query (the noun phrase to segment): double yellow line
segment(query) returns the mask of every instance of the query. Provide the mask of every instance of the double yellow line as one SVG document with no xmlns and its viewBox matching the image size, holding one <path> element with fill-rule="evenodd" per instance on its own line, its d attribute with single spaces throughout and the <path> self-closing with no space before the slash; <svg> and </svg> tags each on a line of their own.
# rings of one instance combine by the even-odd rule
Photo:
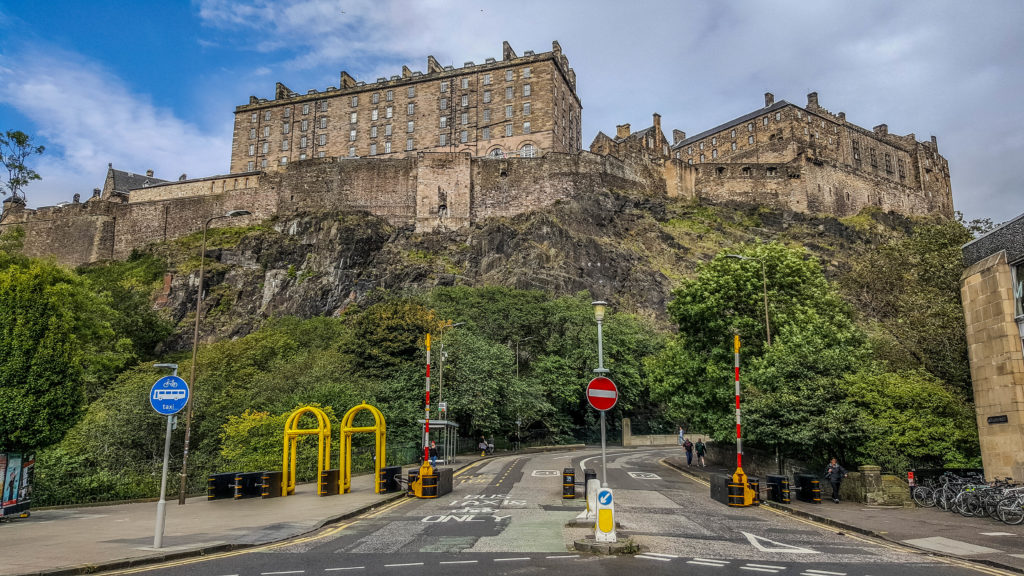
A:
<svg viewBox="0 0 1024 576">
<path fill-rule="evenodd" d="M 409 498 L 403 498 L 370 511 L 359 516 L 354 520 L 325 529 L 310 535 L 294 539 L 231 551 L 206 555 L 174 561 L 107 572 L 112 575 L 134 574 L 216 560 L 252 553 L 278 549 L 328 538 L 363 520 L 378 517 L 413 500 Z M 484 461 L 477 461 L 455 472 L 453 478 L 463 474 L 477 466 Z"/>
</svg>

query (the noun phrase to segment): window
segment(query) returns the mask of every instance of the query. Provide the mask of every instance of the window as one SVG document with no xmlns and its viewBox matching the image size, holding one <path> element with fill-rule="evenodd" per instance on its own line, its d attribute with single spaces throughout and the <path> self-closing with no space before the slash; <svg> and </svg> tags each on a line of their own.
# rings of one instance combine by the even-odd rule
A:
<svg viewBox="0 0 1024 576">
<path fill-rule="evenodd" d="M 370 133 L 370 137 L 372 138 L 376 138 L 377 136 L 377 132 L 378 130 L 376 125 L 372 126 L 371 125 Z"/>
<path fill-rule="evenodd" d="M 327 121 L 328 121 L 327 117 L 321 117 L 320 120 L 320 128 L 322 129 L 326 129 L 327 127 Z"/>
<path fill-rule="evenodd" d="M 247 164 L 247 171 L 251 172 L 255 170 L 255 162 L 250 160 Z"/>
<path fill-rule="evenodd" d="M 512 99 L 514 95 L 514 91 L 513 87 L 506 87 L 506 99 Z"/>
<path fill-rule="evenodd" d="M 447 110 L 448 108 L 448 102 L 447 98 L 441 98 L 440 101 L 440 109 L 443 110 Z"/>
<path fill-rule="evenodd" d="M 307 157 L 308 156 L 304 153 L 300 153 L 299 160 L 305 160 Z"/>
<path fill-rule="evenodd" d="M 764 126 L 767 126 L 769 120 L 767 116 L 765 117 L 763 117 L 762 122 Z"/>
<path fill-rule="evenodd" d="M 269 137 L 270 135 L 270 128 L 269 126 L 265 126 L 263 129 L 263 136 L 265 137 Z"/>
<path fill-rule="evenodd" d="M 777 121 L 781 120 L 781 112 L 776 112 L 775 116 L 775 120 Z"/>
<path fill-rule="evenodd" d="M 487 103 L 491 102 L 491 91 L 487 90 L 485 90 L 483 94 L 483 103 Z"/>
<path fill-rule="evenodd" d="M 468 89 L 469 87 L 469 79 L 467 78 L 462 78 L 461 81 L 461 85 L 462 89 Z"/>
<path fill-rule="evenodd" d="M 388 106 L 385 110 L 385 118 L 389 119 L 393 117 L 393 108 L 392 106 Z"/>
<path fill-rule="evenodd" d="M 319 135 L 319 145 L 322 146 L 326 145 L 327 140 L 327 136 L 326 134 L 323 134 Z"/>
<path fill-rule="evenodd" d="M 304 103 L 306 104 L 303 104 L 302 113 L 304 115 L 308 115 L 310 111 L 310 106 L 308 103 Z"/>
<path fill-rule="evenodd" d="M 379 93 L 374 93 L 371 98 L 373 104 L 378 104 L 380 95 Z"/>
<path fill-rule="evenodd" d="M 529 67 L 525 67 L 522 71 L 522 78 L 530 78 L 531 76 L 531 68 Z"/>
<path fill-rule="evenodd" d="M 716 159 L 718 155 L 717 149 L 713 149 L 712 152 L 712 159 Z"/>
<path fill-rule="evenodd" d="M 251 118 L 251 122 L 255 123 L 258 122 L 258 114 L 257 112 L 253 112 Z"/>
<path fill-rule="evenodd" d="M 492 81 L 492 75 L 488 73 L 483 76 L 483 84 L 486 85 L 490 85 Z"/>
<path fill-rule="evenodd" d="M 371 120 L 374 121 L 378 120 L 379 116 L 379 110 L 374 108 L 371 112 Z"/>
<path fill-rule="evenodd" d="M 701 153 L 699 158 L 702 163 L 705 161 L 705 155 Z"/>
<path fill-rule="evenodd" d="M 440 134 L 439 137 L 439 146 L 443 146 L 447 145 L 447 135 L 445 134 Z"/>
<path fill-rule="evenodd" d="M 257 133 L 256 128 L 251 128 L 250 131 L 250 139 L 255 139 L 257 135 Z"/>
<path fill-rule="evenodd" d="M 506 124 L 505 127 L 505 133 L 506 137 L 508 137 L 512 136 L 512 125 L 510 124 Z"/>
<path fill-rule="evenodd" d="M 887 173 L 892 174 L 893 172 L 891 154 L 885 152 L 884 157 L 885 169 Z"/>
<path fill-rule="evenodd" d="M 269 151 L 269 143 L 266 143 L 266 142 L 262 144 L 262 152 L 263 154 L 267 154 Z"/>
<path fill-rule="evenodd" d="M 285 108 L 283 112 L 283 116 L 288 119 L 291 115 L 291 108 Z"/>
<path fill-rule="evenodd" d="M 688 160 L 688 165 L 693 165 L 693 160 L 694 159 L 690 158 Z"/>
<path fill-rule="evenodd" d="M 317 153 L 317 157 L 320 158 L 324 158 L 326 155 L 327 154 L 323 151 L 321 151 Z"/>
<path fill-rule="evenodd" d="M 409 115 L 413 115 L 415 111 L 415 104 L 410 102 L 407 106 L 407 114 Z"/>
<path fill-rule="evenodd" d="M 353 107 L 357 107 L 358 105 L 358 96 L 352 96 L 351 99 L 351 106 Z"/>
<path fill-rule="evenodd" d="M 527 116 L 531 114 L 531 102 L 527 102 L 523 104 L 523 116 Z"/>
<path fill-rule="evenodd" d="M 410 120 L 407 124 L 407 132 L 409 133 L 413 133 L 414 131 L 414 122 Z"/>
<path fill-rule="evenodd" d="M 413 139 L 409 138 L 406 143 L 406 150 L 412 150 L 414 146 Z"/>
<path fill-rule="evenodd" d="M 286 123 L 282 125 L 282 134 L 289 134 L 290 132 L 290 123 Z"/>
<path fill-rule="evenodd" d="M 513 116 L 513 106 L 508 104 L 505 108 L 505 117 L 508 118 L 512 118 Z"/>
<path fill-rule="evenodd" d="M 281 144 L 281 150 L 286 152 L 289 148 L 289 141 L 287 140 L 283 140 Z"/>
<path fill-rule="evenodd" d="M 706 147 L 705 146 L 704 142 L 700 142 L 698 146 L 700 150 L 702 150 Z"/>
<path fill-rule="evenodd" d="M 407 97 L 411 98 L 415 97 L 415 86 L 409 86 L 407 90 Z"/>
<path fill-rule="evenodd" d="M 260 165 L 262 169 L 266 169 L 268 165 L 268 162 L 266 158 L 265 158 L 261 160 Z"/>
<path fill-rule="evenodd" d="M 465 129 L 460 132 L 460 142 L 465 143 L 468 141 L 468 133 Z"/>
<path fill-rule="evenodd" d="M 752 121 L 750 124 L 749 122 L 747 126 L 748 132 L 752 132 L 754 129 L 754 125 Z"/>
<path fill-rule="evenodd" d="M 392 124 L 386 124 L 385 127 L 385 135 L 387 136 L 391 136 L 392 134 Z"/>
<path fill-rule="evenodd" d="M 777 168 L 775 167 L 768 167 L 766 170 L 766 175 L 769 176 L 776 176 L 777 174 Z"/>
<path fill-rule="evenodd" d="M 690 145 L 687 149 L 687 153 L 690 155 L 694 154 L 693 153 L 693 147 L 691 146 Z"/>
<path fill-rule="evenodd" d="M 524 84 L 523 87 L 523 96 L 528 98 L 531 94 L 531 85 L 529 84 Z"/>
<path fill-rule="evenodd" d="M 391 143 L 390 141 L 386 141 L 385 144 L 385 153 L 387 154 L 391 153 Z"/>
<path fill-rule="evenodd" d="M 300 148 L 306 148 L 308 145 L 308 140 L 306 136 L 302 136 L 300 139 Z"/>
<path fill-rule="evenodd" d="M 465 125 L 469 123 L 469 120 L 468 113 L 464 112 L 461 115 L 461 124 Z"/>
<path fill-rule="evenodd" d="M 386 95 L 385 97 L 386 101 L 393 101 L 393 90 L 388 90 L 386 91 Z"/>
<path fill-rule="evenodd" d="M 449 88 L 449 82 L 447 81 L 442 81 L 440 84 L 440 92 L 443 94 L 448 92 Z"/>
<path fill-rule="evenodd" d="M 523 123 L 523 134 L 530 134 L 530 121 L 529 123 L 528 121 Z"/>
<path fill-rule="evenodd" d="M 255 154 L 255 146 L 254 144 L 250 144 L 249 146 L 248 153 L 249 156 L 254 156 Z"/>
<path fill-rule="evenodd" d="M 463 107 L 467 107 L 469 103 L 469 99 L 468 95 L 462 95 L 461 98 L 461 106 Z"/>
<path fill-rule="evenodd" d="M 357 112 L 351 112 L 350 115 L 350 123 L 352 124 L 356 124 L 357 122 Z"/>
<path fill-rule="evenodd" d="M 356 131 L 355 129 L 351 129 L 349 135 L 349 140 L 353 142 L 356 140 Z"/>
<path fill-rule="evenodd" d="M 443 129 L 447 127 L 447 123 L 448 117 L 446 116 L 441 116 L 440 119 L 440 123 L 439 127 Z"/>
<path fill-rule="evenodd" d="M 328 109 L 328 101 L 324 100 L 320 102 L 320 111 L 325 113 Z"/>
<path fill-rule="evenodd" d="M 272 116 L 272 112 L 268 110 L 269 111 L 265 111 L 264 116 L 264 120 L 269 121 L 270 121 Z"/>
<path fill-rule="evenodd" d="M 304 131 L 308 131 L 309 121 L 305 119 L 304 118 L 301 122 L 301 130 Z"/>
<path fill-rule="evenodd" d="M 735 151 L 736 149 L 737 151 L 737 144 L 736 142 L 732 142 L 731 145 L 731 150 Z"/>
<path fill-rule="evenodd" d="M 481 137 L 485 140 L 489 140 L 490 138 L 490 127 L 486 127 L 482 129 Z"/>
<path fill-rule="evenodd" d="M 711 141 L 712 146 L 717 146 L 717 137 L 713 137 Z"/>
<path fill-rule="evenodd" d="M 730 137 L 735 138 L 736 134 L 736 130 L 734 129 L 732 129 L 730 133 Z"/>
<path fill-rule="evenodd" d="M 506 70 L 505 73 L 505 77 L 506 81 L 510 81 L 513 80 L 513 71 L 511 70 Z"/>
<path fill-rule="evenodd" d="M 491 113 L 490 109 L 486 109 L 483 113 L 483 122 L 486 123 L 490 122 L 491 118 Z"/>
<path fill-rule="evenodd" d="M 350 146 L 348 150 L 348 156 L 351 157 L 355 157 L 356 155 L 356 151 L 355 147 Z"/>
<path fill-rule="evenodd" d="M 376 155 L 377 153 L 377 147 L 376 143 L 372 143 L 370 146 L 370 155 Z"/>
<path fill-rule="evenodd" d="M 286 156 L 282 156 L 280 159 L 280 164 L 282 165 L 286 165 L 288 161 L 288 157 Z"/>
</svg>

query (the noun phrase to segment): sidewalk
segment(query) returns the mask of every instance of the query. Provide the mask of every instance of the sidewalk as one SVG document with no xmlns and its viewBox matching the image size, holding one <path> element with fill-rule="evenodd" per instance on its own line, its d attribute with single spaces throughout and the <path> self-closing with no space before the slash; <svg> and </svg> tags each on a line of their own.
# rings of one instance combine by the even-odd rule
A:
<svg viewBox="0 0 1024 576">
<path fill-rule="evenodd" d="M 165 533 L 161 550 L 152 549 L 157 506 L 156 502 L 33 511 L 30 518 L 0 523 L 0 575 L 29 574 L 82 574 L 271 543 L 308 533 L 326 525 L 356 516 L 390 501 L 406 497 L 404 493 L 374 494 L 373 473 L 353 477 L 351 491 L 347 494 L 322 497 L 316 495 L 316 483 L 298 485 L 294 495 L 267 499 L 218 500 L 208 501 L 205 496 L 189 498 L 184 506 L 179 506 L 176 499 L 168 500 Z M 478 454 L 461 454 L 453 468 L 460 470 L 482 459 Z"/>
<path fill-rule="evenodd" d="M 968 517 L 934 508 L 877 507 L 855 502 L 832 503 L 824 494 L 820 505 L 796 501 L 795 496 L 790 504 L 767 502 L 768 506 L 845 530 L 873 536 L 935 554 L 986 564 L 1013 571 L 1024 573 L 1024 526 L 1009 526 L 993 519 Z M 686 465 L 685 456 L 667 458 L 666 462 L 684 473 L 706 481 L 712 474 L 732 474 L 734 469 L 710 465 L 704 468 Z M 761 489 L 763 495 L 766 489 L 762 478 Z"/>
</svg>

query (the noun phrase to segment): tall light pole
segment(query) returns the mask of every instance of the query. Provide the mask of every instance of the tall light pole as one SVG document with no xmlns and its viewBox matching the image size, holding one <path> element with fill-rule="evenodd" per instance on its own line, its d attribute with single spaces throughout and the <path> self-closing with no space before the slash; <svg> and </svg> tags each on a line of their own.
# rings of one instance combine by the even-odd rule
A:
<svg viewBox="0 0 1024 576">
<path fill-rule="evenodd" d="M 186 417 L 183 456 L 183 463 L 180 475 L 179 505 L 184 505 L 186 500 L 186 489 L 187 467 L 189 453 L 191 425 L 195 393 L 197 389 L 196 382 L 196 366 L 199 331 L 199 324 L 202 313 L 202 301 L 206 242 L 208 229 L 211 222 L 218 219 L 231 218 L 250 215 L 251 211 L 243 210 L 231 210 L 225 214 L 208 218 L 204 224 L 201 248 L 198 287 L 196 303 L 195 318 L 192 352 L 192 358 L 189 381 L 192 387 L 192 392 L 189 396 L 186 408 Z"/>
<path fill-rule="evenodd" d="M 766 338 L 768 347 L 771 347 L 771 339 L 767 291 L 766 268 L 765 263 L 763 258 L 750 257 L 736 254 L 727 254 L 726 257 L 739 259 L 740 260 L 752 260 L 757 261 L 761 264 L 763 284 L 763 291 L 765 314 Z"/>
<path fill-rule="evenodd" d="M 597 323 L 598 343 L 598 355 L 599 367 L 593 371 L 601 376 L 610 371 L 603 366 L 603 346 L 602 325 L 605 314 L 607 303 L 603 301 L 593 301 L 592 305 L 594 309 L 594 316 Z M 601 433 L 602 455 L 602 486 L 607 487 L 606 452 L 606 425 L 605 410 L 601 410 Z"/>
</svg>

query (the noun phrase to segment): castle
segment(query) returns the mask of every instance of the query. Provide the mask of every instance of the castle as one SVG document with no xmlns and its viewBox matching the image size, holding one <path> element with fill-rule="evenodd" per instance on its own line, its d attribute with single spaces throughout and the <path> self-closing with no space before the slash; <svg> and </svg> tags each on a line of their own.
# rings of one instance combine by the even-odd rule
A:
<svg viewBox="0 0 1024 576">
<path fill-rule="evenodd" d="M 930 214 L 953 215 L 948 163 L 938 152 L 936 139 L 919 143 L 913 135 L 891 135 L 884 124 L 867 131 L 820 107 L 815 92 L 803 108 L 765 94 L 765 107 L 689 138 L 674 129 L 671 144 L 662 132 L 660 116 L 654 113 L 652 126 L 633 133 L 628 124 L 617 126 L 615 138 L 599 133 L 587 151 L 582 150 L 580 121 L 582 106 L 576 92 L 576 77 L 557 41 L 549 53 L 517 55 L 505 41 L 502 60 L 443 67 L 428 56 L 426 73 L 409 71 L 367 85 L 342 72 L 339 86 L 299 95 L 278 82 L 273 101 L 252 96 L 248 104 L 236 108 L 230 174 L 170 181 L 109 168 L 106 182 L 89 199 L 31 210 L 8 199 L 4 204 L 0 233 L 18 225 L 26 231 L 25 252 L 33 256 L 52 255 L 68 266 L 126 257 L 136 248 L 200 231 L 208 218 L 239 208 L 252 214 L 232 222 L 233 226 L 306 210 L 364 210 L 420 232 L 461 228 L 486 218 L 515 216 L 600 187 L 683 198 L 768 204 L 796 211 L 848 216 L 870 206 L 909 215 Z"/>
</svg>

